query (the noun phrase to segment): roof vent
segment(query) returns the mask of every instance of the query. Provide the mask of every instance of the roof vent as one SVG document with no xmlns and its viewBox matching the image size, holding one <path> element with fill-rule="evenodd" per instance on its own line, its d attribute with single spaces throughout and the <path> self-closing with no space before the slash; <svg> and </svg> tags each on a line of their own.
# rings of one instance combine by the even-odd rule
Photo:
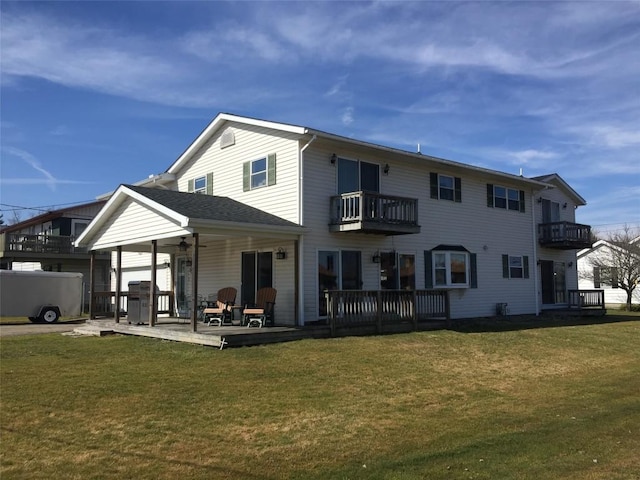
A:
<svg viewBox="0 0 640 480">
<path fill-rule="evenodd" d="M 231 128 L 227 128 L 222 134 L 220 140 L 220 148 L 222 149 L 231 146 L 235 144 L 235 135 L 232 129 Z"/>
</svg>

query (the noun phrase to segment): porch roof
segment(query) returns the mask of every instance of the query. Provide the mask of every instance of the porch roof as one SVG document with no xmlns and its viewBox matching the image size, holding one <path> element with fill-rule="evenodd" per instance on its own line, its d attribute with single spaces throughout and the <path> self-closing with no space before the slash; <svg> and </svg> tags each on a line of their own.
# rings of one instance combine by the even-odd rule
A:
<svg viewBox="0 0 640 480">
<path fill-rule="evenodd" d="M 294 238 L 303 233 L 304 228 L 295 223 L 227 197 L 205 195 L 129 185 L 121 185 L 75 243 L 79 246 L 87 246 L 90 250 L 109 249 L 123 245 L 147 244 L 152 240 L 159 240 L 159 247 L 174 246 L 171 241 L 177 237 L 198 233 L 206 237 L 227 237 L 253 235 L 257 237 Z"/>
</svg>

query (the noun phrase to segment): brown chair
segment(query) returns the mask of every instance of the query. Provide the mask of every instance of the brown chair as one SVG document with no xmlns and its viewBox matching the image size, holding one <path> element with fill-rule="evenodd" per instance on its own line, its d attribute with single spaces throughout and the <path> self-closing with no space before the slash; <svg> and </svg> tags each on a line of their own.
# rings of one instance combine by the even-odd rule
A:
<svg viewBox="0 0 640 480">
<path fill-rule="evenodd" d="M 209 326 L 217 322 L 221 326 L 226 322 L 231 323 L 232 317 L 232 306 L 234 305 L 237 293 L 236 289 L 232 287 L 227 287 L 218 291 L 216 301 L 210 302 L 208 307 L 204 309 L 203 313 L 207 322 Z"/>
<path fill-rule="evenodd" d="M 277 291 L 275 288 L 267 287 L 257 290 L 256 300 L 256 304 L 253 306 L 246 305 L 243 311 L 243 323 L 248 327 L 263 327 L 268 321 L 272 327 L 274 324 L 274 308 Z"/>
</svg>

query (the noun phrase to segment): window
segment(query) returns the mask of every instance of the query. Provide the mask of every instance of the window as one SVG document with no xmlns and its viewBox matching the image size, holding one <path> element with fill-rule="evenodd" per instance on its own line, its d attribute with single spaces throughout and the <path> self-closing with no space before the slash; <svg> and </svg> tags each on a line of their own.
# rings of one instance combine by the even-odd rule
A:
<svg viewBox="0 0 640 480">
<path fill-rule="evenodd" d="M 276 154 L 269 154 L 268 156 L 243 163 L 243 191 L 248 191 L 272 185 L 276 183 Z"/>
<path fill-rule="evenodd" d="M 487 184 L 487 205 L 492 208 L 500 208 L 514 211 L 525 212 L 525 192 L 521 190 L 513 189 L 508 188 L 491 184 Z"/>
<path fill-rule="evenodd" d="M 529 267 L 528 256 L 518 256 L 502 255 L 503 271 L 503 278 L 529 278 Z"/>
<path fill-rule="evenodd" d="M 415 290 L 415 255 L 411 254 L 400 254 L 393 252 L 380 252 L 380 284 L 382 289 L 389 289 L 394 290 L 398 289 L 409 290 Z"/>
<path fill-rule="evenodd" d="M 611 286 L 611 288 L 619 288 L 618 279 L 618 269 L 615 267 L 594 267 L 593 273 L 594 283 L 594 288 L 602 288 L 607 285 Z"/>
<path fill-rule="evenodd" d="M 208 173 L 208 174 L 188 180 L 188 192 L 192 193 L 201 194 L 213 195 L 213 173 Z"/>
<path fill-rule="evenodd" d="M 199 177 L 195 179 L 194 180 L 194 188 L 193 193 L 205 194 L 206 190 L 206 177 Z"/>
<path fill-rule="evenodd" d="M 425 252 L 427 283 L 427 288 L 458 287 L 467 287 L 471 286 L 475 288 L 475 279 L 470 281 L 472 274 L 475 278 L 475 256 L 465 250 L 453 251 L 443 251 L 435 249 L 429 252 Z M 472 270 L 472 262 L 474 266 Z"/>
<path fill-rule="evenodd" d="M 448 200 L 457 202 L 461 202 L 461 178 L 455 177 L 435 173 L 431 172 L 430 175 L 430 194 L 431 198 L 436 199 Z"/>
</svg>

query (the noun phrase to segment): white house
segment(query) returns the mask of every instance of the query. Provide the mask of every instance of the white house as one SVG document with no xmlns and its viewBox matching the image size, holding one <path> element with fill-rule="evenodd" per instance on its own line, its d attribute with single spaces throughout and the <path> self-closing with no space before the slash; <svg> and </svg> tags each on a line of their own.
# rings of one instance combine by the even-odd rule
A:
<svg viewBox="0 0 640 480">
<path fill-rule="evenodd" d="M 617 285 L 618 270 L 613 266 L 605 271 L 603 271 L 602 264 L 613 263 L 611 259 L 611 250 L 617 248 L 606 240 L 599 240 L 590 248 L 586 248 L 579 251 L 577 256 L 579 279 L 579 288 L 584 290 L 591 289 L 598 289 L 604 292 L 605 301 L 607 305 L 624 305 L 627 301 L 627 292 Z M 632 297 L 632 304 L 640 304 L 640 286 L 634 290 Z M 633 240 L 636 245 L 640 241 L 640 237 Z"/>
<path fill-rule="evenodd" d="M 577 289 L 576 250 L 590 246 L 590 226 L 575 224 L 575 210 L 586 203 L 558 174 L 529 178 L 373 144 L 305 127 L 224 114 L 219 114 L 165 172 L 132 186 L 120 185 L 77 242 L 93 251 L 145 252 L 158 262 L 159 254 L 169 255 L 176 299 L 205 296 L 230 285 L 239 291 L 238 303 L 251 303 L 259 287 L 271 286 L 277 289 L 275 322 L 282 325 L 302 325 L 327 318 L 325 290 L 447 290 L 451 319 L 495 315 L 497 304 L 507 304 L 510 314 L 537 314 L 543 309 L 567 305 L 569 291 Z"/>
</svg>

